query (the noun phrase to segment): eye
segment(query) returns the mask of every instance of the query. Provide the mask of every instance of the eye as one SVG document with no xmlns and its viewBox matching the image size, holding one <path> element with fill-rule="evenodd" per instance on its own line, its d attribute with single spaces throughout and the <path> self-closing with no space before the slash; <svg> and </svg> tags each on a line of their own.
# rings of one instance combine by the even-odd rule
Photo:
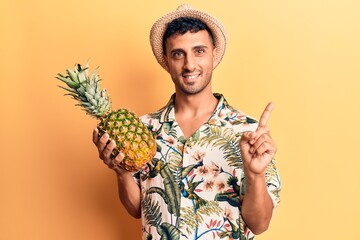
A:
<svg viewBox="0 0 360 240">
<path fill-rule="evenodd" d="M 203 48 L 198 48 L 196 51 L 196 53 L 200 55 L 205 53 L 205 49 Z"/>
<path fill-rule="evenodd" d="M 184 53 L 180 51 L 176 51 L 172 53 L 172 57 L 175 59 L 181 59 L 184 55 Z"/>
</svg>

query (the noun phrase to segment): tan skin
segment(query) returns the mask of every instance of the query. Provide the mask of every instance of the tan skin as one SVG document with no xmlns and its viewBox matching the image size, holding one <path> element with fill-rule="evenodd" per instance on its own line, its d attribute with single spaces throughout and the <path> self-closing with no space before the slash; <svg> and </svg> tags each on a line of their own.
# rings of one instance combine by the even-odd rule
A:
<svg viewBox="0 0 360 240">
<path fill-rule="evenodd" d="M 192 33 L 188 32 L 183 35 L 174 35 L 169 38 L 166 43 L 166 69 L 169 73 L 174 83 L 176 95 L 175 104 L 175 117 L 185 137 L 188 138 L 202 125 L 208 120 L 218 104 L 218 100 L 214 96 L 212 92 L 211 83 L 215 50 L 212 43 L 209 34 L 203 30 L 196 33 Z M 248 227 L 252 230 L 254 234 L 260 234 L 268 228 L 272 216 L 273 204 L 267 190 L 265 179 L 266 168 L 274 157 L 276 150 L 275 144 L 271 137 L 267 123 L 273 107 L 271 102 L 266 108 L 261 117 L 256 132 L 244 132 L 239 144 L 243 159 L 246 182 L 246 192 L 243 200 L 242 211 L 242 216 Z M 140 195 L 140 190 L 130 173 L 115 166 L 110 158 L 110 155 L 115 146 L 114 140 L 109 140 L 109 136 L 105 133 L 100 139 L 98 136 L 98 130 L 96 128 L 93 133 L 93 142 L 97 147 L 99 152 L 99 156 L 109 168 L 113 169 L 116 173 L 118 181 L 119 196 L 121 201 L 131 216 L 141 218 Z M 119 154 L 114 161 L 122 161 L 123 156 Z"/>
<path fill-rule="evenodd" d="M 246 190 L 242 205 L 242 215 L 245 222 L 254 234 L 259 234 L 267 230 L 272 216 L 273 204 L 271 199 L 267 191 L 265 176 L 266 168 L 274 157 L 276 152 L 276 147 L 274 142 L 271 137 L 267 123 L 271 112 L 273 108 L 273 103 L 269 103 L 262 114 L 260 118 L 258 127 L 255 132 L 247 132 L 243 134 L 240 140 L 240 148 L 243 160 L 246 183 Z"/>
<path fill-rule="evenodd" d="M 216 108 L 218 101 L 214 96 L 211 89 L 211 80 L 215 50 L 207 31 L 200 31 L 197 33 L 192 33 L 188 32 L 182 35 L 178 34 L 171 36 L 166 43 L 166 67 L 174 83 L 176 95 L 175 104 L 175 117 L 185 137 L 188 138 L 202 125 L 208 120 Z"/>
</svg>

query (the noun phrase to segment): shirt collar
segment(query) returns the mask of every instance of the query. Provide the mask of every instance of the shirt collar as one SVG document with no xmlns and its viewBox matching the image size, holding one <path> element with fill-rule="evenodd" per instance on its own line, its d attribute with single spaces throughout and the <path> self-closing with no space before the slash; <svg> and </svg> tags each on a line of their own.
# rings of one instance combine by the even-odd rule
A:
<svg viewBox="0 0 360 240">
<path fill-rule="evenodd" d="M 161 114 L 160 121 L 161 123 L 166 122 L 174 122 L 175 120 L 175 111 L 174 106 L 175 96 L 176 94 L 174 93 L 171 97 L 169 101 L 163 109 L 162 113 Z"/>
<path fill-rule="evenodd" d="M 207 123 L 207 124 L 212 125 L 222 126 L 222 121 L 224 121 L 226 117 L 226 113 L 229 108 L 231 108 L 226 100 L 222 94 L 218 93 L 214 93 L 214 95 L 219 101 L 216 108 L 214 112 L 209 119 Z M 175 112 L 174 105 L 175 97 L 175 93 L 174 93 L 167 104 L 163 109 L 162 113 L 161 114 L 160 121 L 161 123 L 166 122 L 175 122 Z"/>
</svg>

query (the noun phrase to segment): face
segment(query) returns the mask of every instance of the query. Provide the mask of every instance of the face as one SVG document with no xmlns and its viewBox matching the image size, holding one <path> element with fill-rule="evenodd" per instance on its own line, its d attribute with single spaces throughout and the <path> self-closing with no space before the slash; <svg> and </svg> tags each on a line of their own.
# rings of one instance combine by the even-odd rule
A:
<svg viewBox="0 0 360 240">
<path fill-rule="evenodd" d="M 206 30 L 202 30 L 195 33 L 188 32 L 182 35 L 178 34 L 173 35 L 167 39 L 166 44 L 166 56 L 165 56 L 167 68 L 175 85 L 177 94 L 179 91 L 184 94 L 193 95 L 207 90 L 211 92 L 211 80 L 213 68 L 215 50 L 210 37 Z"/>
</svg>

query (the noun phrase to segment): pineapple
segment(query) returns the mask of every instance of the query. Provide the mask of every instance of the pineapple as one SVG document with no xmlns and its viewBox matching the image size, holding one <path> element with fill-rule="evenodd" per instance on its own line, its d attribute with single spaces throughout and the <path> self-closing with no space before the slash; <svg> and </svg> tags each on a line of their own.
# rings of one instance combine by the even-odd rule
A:
<svg viewBox="0 0 360 240">
<path fill-rule="evenodd" d="M 112 163 L 128 171 L 137 171 L 145 164 L 151 160 L 155 154 L 156 150 L 156 142 L 151 132 L 140 120 L 134 113 L 124 108 L 112 112 L 110 98 L 105 89 L 101 89 L 99 84 L 100 80 L 96 70 L 89 77 L 89 62 L 87 62 L 86 67 L 82 68 L 81 64 L 76 64 L 74 70 L 66 69 L 67 75 L 65 76 L 58 74 L 56 78 L 64 83 L 69 87 L 58 86 L 68 92 L 68 94 L 78 101 L 78 105 L 89 115 L 100 120 L 98 127 L 100 136 L 105 133 L 109 134 L 110 138 L 115 140 L 116 146 L 111 156 L 113 160 Z M 124 154 L 123 162 L 119 162 L 114 159 L 120 151 Z"/>
</svg>

